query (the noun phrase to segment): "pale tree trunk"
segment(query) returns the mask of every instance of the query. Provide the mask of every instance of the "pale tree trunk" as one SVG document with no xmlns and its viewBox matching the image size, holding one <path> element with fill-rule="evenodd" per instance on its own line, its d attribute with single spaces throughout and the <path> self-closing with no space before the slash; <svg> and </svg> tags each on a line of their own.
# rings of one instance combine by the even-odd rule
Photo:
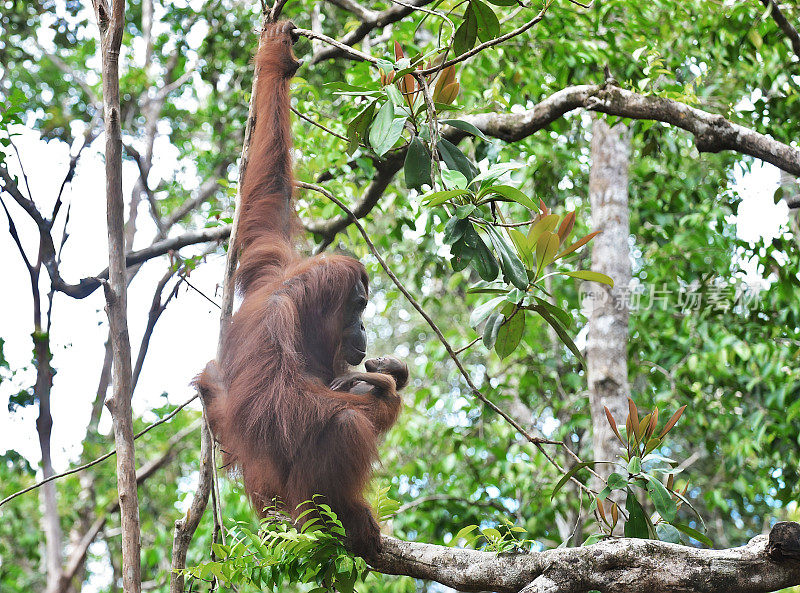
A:
<svg viewBox="0 0 800 593">
<path fill-rule="evenodd" d="M 34 395 L 39 407 L 39 414 L 36 421 L 36 425 L 41 454 L 41 466 L 43 479 L 54 475 L 51 453 L 51 435 L 53 422 L 50 401 L 53 375 L 51 365 L 49 331 L 42 326 L 41 295 L 38 286 L 38 264 L 35 275 L 37 282 L 31 282 L 34 298 L 34 330 L 33 339 L 37 377 L 34 389 Z M 57 585 L 63 557 L 62 550 L 63 538 L 57 504 L 57 497 L 55 481 L 44 483 L 40 491 L 40 499 L 42 503 L 45 538 L 45 561 L 47 580 L 47 591 L 52 592 Z"/>
<path fill-rule="evenodd" d="M 630 395 L 627 361 L 628 323 L 628 289 L 631 273 L 629 246 L 628 172 L 630 153 L 630 138 L 628 129 L 622 123 L 610 128 L 603 119 L 595 117 L 593 123 L 589 193 L 593 229 L 603 231 L 593 240 L 592 269 L 610 276 L 616 282 L 613 289 L 605 285 L 592 282 L 586 360 L 592 420 L 594 459 L 607 461 L 616 459 L 620 445 L 611 429 L 604 411 L 607 406 L 616 420 L 623 423 L 628 409 L 627 399 Z M 607 477 L 614 469 L 607 464 L 600 464 L 595 468 L 602 477 Z"/>
<path fill-rule="evenodd" d="M 113 351 L 113 394 L 107 405 L 111 410 L 117 455 L 117 479 L 121 518 L 122 544 L 122 584 L 125 593 L 139 593 L 141 589 L 140 544 L 140 528 L 132 424 L 131 397 L 131 353 L 127 322 L 127 282 L 124 233 L 124 202 L 122 192 L 121 161 L 122 146 L 120 122 L 119 81 L 119 53 L 122 39 L 125 4 L 124 0 L 115 0 L 111 6 L 104 0 L 92 0 L 100 32 L 103 74 L 102 78 L 106 143 L 105 151 L 106 165 L 106 194 L 109 261 L 109 282 L 104 285 Z"/>
</svg>

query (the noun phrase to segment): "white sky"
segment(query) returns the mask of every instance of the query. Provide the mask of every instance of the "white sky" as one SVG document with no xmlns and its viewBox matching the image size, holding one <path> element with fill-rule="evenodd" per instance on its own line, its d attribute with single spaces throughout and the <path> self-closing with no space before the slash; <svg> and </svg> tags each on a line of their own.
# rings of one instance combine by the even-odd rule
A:
<svg viewBox="0 0 800 593">
<path fill-rule="evenodd" d="M 80 302 L 60 294 L 55 299 L 52 333 L 55 375 L 52 397 L 53 428 L 52 443 L 55 470 L 61 472 L 78 453 L 98 381 L 107 326 L 101 289 Z M 194 291 L 182 289 L 177 300 L 171 303 L 157 324 L 134 399 L 134 413 L 141 413 L 159 402 L 161 393 L 167 392 L 172 403 L 181 403 L 193 394 L 187 383 L 215 353 L 218 326 L 217 310 Z M 62 275 L 69 283 L 97 273 L 107 265 L 103 165 L 99 152 L 103 146 L 102 136 L 82 157 L 74 181 L 65 192 L 65 200 L 72 202 L 71 235 L 63 256 Z M 3 280 L 0 337 L 5 338 L 5 355 L 13 369 L 31 364 L 32 304 L 28 276 L 7 230 L 5 216 L 0 214 L 0 276 Z M 772 196 L 779 182 L 776 168 L 758 163 L 737 185 L 744 197 L 737 219 L 740 236 L 749 240 L 771 239 L 787 220 L 786 204 L 773 205 Z M 43 143 L 35 132 L 22 130 L 14 140 L 20 150 L 35 200 L 49 212 L 68 163 L 68 148 L 60 142 Z M 10 416 L 5 412 L 9 396 L 15 387 L 32 385 L 34 376 L 31 369 L 13 382 L 0 384 L 0 452 L 13 447 L 35 464 L 40 457 L 35 425 L 36 405 Z M 152 289 L 167 267 L 163 257 L 144 266 L 135 279 L 129 293 L 129 321 L 134 361 L 152 297 Z M 211 297 L 222 274 L 223 257 L 214 256 L 191 275 L 191 282 Z M 29 253 L 34 253 L 36 232 L 26 216 L 6 197 Z M 138 215 L 138 249 L 146 243 L 155 231 L 144 202 Z M 128 162 L 124 169 L 124 190 L 128 196 L 137 171 Z M 105 409 L 100 428 L 110 428 L 108 413 Z M 162 166 L 174 167 L 174 159 L 162 159 Z M 156 148 L 156 154 L 164 154 L 167 145 Z M 14 170 L 14 158 L 7 159 Z M 158 161 L 153 174 L 158 177 Z"/>
</svg>

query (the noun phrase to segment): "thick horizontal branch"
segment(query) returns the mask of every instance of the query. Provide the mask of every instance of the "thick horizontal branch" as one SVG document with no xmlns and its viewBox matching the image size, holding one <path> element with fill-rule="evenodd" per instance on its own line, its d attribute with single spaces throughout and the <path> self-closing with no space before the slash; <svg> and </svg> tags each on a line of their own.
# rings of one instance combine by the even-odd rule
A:
<svg viewBox="0 0 800 593">
<path fill-rule="evenodd" d="M 733 150 L 768 162 L 794 175 L 800 175 L 800 150 L 732 122 L 719 115 L 709 113 L 673 100 L 654 96 L 645 96 L 610 85 L 579 85 L 565 88 L 546 98 L 531 109 L 518 113 L 488 113 L 465 116 L 461 118 L 475 125 L 485 134 L 511 142 L 520 140 L 543 128 L 570 111 L 580 108 L 633 119 L 662 121 L 690 132 L 695 136 L 697 148 L 702 152 L 719 152 L 725 150 Z"/>
<path fill-rule="evenodd" d="M 742 593 L 768 592 L 800 584 L 800 524 L 783 522 L 776 524 L 769 536 L 758 536 L 742 547 L 724 550 L 701 549 L 651 540 L 618 538 L 607 540 L 591 546 L 576 548 L 559 548 L 536 553 L 501 554 L 402 541 L 388 537 L 383 538 L 383 553 L 371 564 L 380 572 L 436 581 L 460 591 L 496 591 L 500 593 L 516 593 L 524 589 L 526 593 L 576 593 L 594 589 L 602 591 L 624 591 L 628 593 L 650 593 L 657 591 L 697 593 L 727 591 Z"/>
</svg>

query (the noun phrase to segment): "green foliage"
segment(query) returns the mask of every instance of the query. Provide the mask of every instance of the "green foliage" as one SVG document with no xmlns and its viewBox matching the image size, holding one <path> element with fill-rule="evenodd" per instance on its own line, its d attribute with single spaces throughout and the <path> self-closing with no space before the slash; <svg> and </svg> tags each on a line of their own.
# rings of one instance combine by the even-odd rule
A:
<svg viewBox="0 0 800 593">
<path fill-rule="evenodd" d="M 241 523 L 228 532 L 232 543 L 224 544 L 215 543 L 212 547 L 217 559 L 186 569 L 185 575 L 205 581 L 215 580 L 226 586 L 248 585 L 258 590 L 268 589 L 278 591 L 287 583 L 307 583 L 315 586 L 310 591 L 325 592 L 353 593 L 357 584 L 364 582 L 371 573 L 363 559 L 351 555 L 343 545 L 345 531 L 340 520 L 322 498 L 316 496 L 311 500 L 300 504 L 297 509 L 304 509 L 294 523 L 276 509 L 267 509 L 269 515 L 261 521 L 260 529 L 255 533 Z M 397 507 L 397 503 L 386 496 L 388 488 L 380 488 L 375 492 L 379 519 L 388 519 Z"/>
</svg>

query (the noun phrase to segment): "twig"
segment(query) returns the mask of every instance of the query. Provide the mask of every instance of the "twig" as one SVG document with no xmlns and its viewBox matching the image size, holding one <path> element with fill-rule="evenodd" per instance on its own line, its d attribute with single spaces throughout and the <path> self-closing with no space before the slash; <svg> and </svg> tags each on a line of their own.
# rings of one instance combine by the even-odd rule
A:
<svg viewBox="0 0 800 593">
<path fill-rule="evenodd" d="M 48 482 L 79 472 L 102 462 L 116 454 L 117 448 L 92 461 L 80 466 L 42 480 L 26 488 L 12 494 L 0 501 L 0 506 L 19 496 L 37 488 Z M 181 410 L 200 396 L 196 394 L 180 405 L 168 415 L 152 424 L 134 435 L 134 441 L 157 426 L 170 420 Z"/>
<path fill-rule="evenodd" d="M 290 107 L 291 111 L 299 117 L 304 120 L 334 136 L 346 142 L 350 142 L 348 138 L 334 131 L 320 123 L 314 120 L 303 114 L 298 110 L 294 107 Z"/>
</svg>

